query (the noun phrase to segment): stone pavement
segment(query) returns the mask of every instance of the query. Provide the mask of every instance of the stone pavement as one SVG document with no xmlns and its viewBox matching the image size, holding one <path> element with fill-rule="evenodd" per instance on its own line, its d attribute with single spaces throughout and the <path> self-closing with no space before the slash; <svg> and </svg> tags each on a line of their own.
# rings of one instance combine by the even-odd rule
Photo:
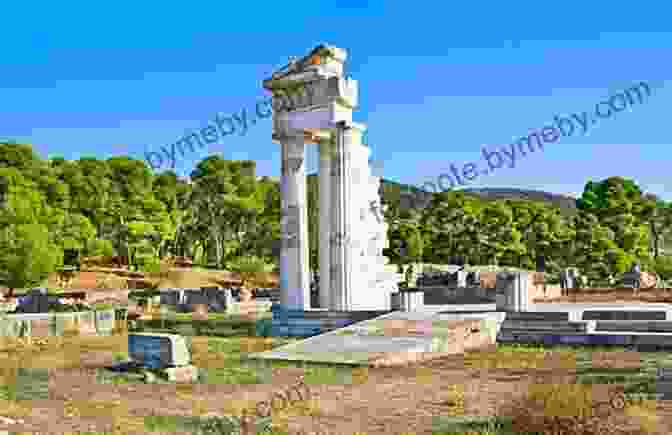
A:
<svg viewBox="0 0 672 435">
<path fill-rule="evenodd" d="M 497 313 L 483 313 L 455 315 L 421 312 L 394 312 L 300 341 L 269 351 L 250 355 L 254 359 L 287 360 L 379 366 L 388 366 L 462 353 L 466 350 L 494 344 L 497 336 Z"/>
<path fill-rule="evenodd" d="M 638 304 L 544 303 L 532 305 L 529 312 L 511 313 L 497 312 L 491 304 L 425 306 L 422 310 L 411 312 L 396 311 L 268 351 L 251 355 L 252 359 L 271 360 L 288 360 L 375 366 L 400 364 L 461 353 L 466 350 L 501 342 L 557 344 L 579 344 L 672 347 L 672 333 L 662 332 L 672 330 L 672 304 Z"/>
</svg>

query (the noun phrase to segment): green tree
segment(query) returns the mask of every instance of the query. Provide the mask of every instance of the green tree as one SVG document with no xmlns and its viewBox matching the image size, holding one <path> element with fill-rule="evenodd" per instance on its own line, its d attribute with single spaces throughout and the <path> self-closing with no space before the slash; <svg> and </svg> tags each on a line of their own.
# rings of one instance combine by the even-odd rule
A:
<svg viewBox="0 0 672 435">
<path fill-rule="evenodd" d="M 516 228 L 512 210 L 505 202 L 499 201 L 495 201 L 485 205 L 481 214 L 481 226 L 480 230 L 484 235 L 482 243 L 486 261 L 492 261 L 494 265 L 499 265 L 500 259 L 508 257 L 517 259 L 526 253 L 525 245 L 522 241 L 522 233 Z"/>
<path fill-rule="evenodd" d="M 62 265 L 63 259 L 63 250 L 51 240 L 49 232 L 45 225 L 35 224 L 18 224 L 12 230 L 12 238 L 8 241 L 3 241 L 3 248 L 7 249 L 0 257 L 0 270 L 4 270 L 3 284 L 10 289 L 11 294 L 15 288 L 27 288 L 41 284 L 57 267 Z"/>
<path fill-rule="evenodd" d="M 482 245 L 485 240 L 484 234 L 479 231 L 483 204 L 477 197 L 459 192 L 443 192 L 434 196 L 428 206 L 421 213 L 421 225 L 428 238 L 428 243 L 431 247 L 430 255 L 425 256 L 425 261 L 436 263 L 448 263 L 455 255 L 464 256 L 470 264 L 479 264 Z"/>
<path fill-rule="evenodd" d="M 644 203 L 642 210 L 642 220 L 648 225 L 650 232 L 650 236 L 652 243 L 651 249 L 653 257 L 656 258 L 660 255 L 661 247 L 666 236 L 669 236 L 672 231 L 672 202 L 666 202 L 651 194 L 648 194 L 643 197 Z"/>
<path fill-rule="evenodd" d="M 114 254 L 114 250 L 112 244 L 110 240 L 96 238 L 88 240 L 84 248 L 83 252 L 83 256 L 111 256 Z"/>
</svg>

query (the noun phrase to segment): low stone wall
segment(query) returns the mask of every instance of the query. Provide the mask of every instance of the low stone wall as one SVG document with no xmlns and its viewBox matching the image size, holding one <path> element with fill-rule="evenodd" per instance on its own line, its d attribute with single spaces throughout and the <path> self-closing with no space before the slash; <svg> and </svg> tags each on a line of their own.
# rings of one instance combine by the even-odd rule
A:
<svg viewBox="0 0 672 435">
<path fill-rule="evenodd" d="M 112 335 L 115 331 L 125 327 L 125 320 L 117 319 L 114 310 L 65 313 L 10 314 L 0 315 L 0 336 L 9 337 L 44 336 L 85 335 Z"/>
<path fill-rule="evenodd" d="M 189 310 L 194 311 L 195 307 L 204 305 L 208 305 L 208 311 L 235 314 L 251 314 L 269 311 L 271 305 L 279 300 L 279 289 L 260 289 L 252 292 L 262 296 L 248 301 L 239 301 L 232 297 L 233 289 L 226 289 L 208 290 L 204 292 L 200 289 L 188 288 L 173 288 L 169 289 L 160 289 L 161 295 L 152 297 L 152 302 L 179 311 Z M 184 300 L 180 301 L 179 292 L 185 292 Z"/>
<path fill-rule="evenodd" d="M 421 288 L 425 291 L 425 303 L 432 305 L 438 305 L 443 304 L 456 303 L 453 299 L 474 297 L 473 298 L 496 301 L 497 297 L 496 283 L 497 279 L 497 272 L 480 272 L 481 285 L 477 287 L 451 288 L 446 286 L 426 287 Z M 528 300 L 527 303 L 533 303 L 537 300 L 541 300 L 557 298 L 561 296 L 562 292 L 561 286 L 545 284 L 544 274 L 539 272 L 530 272 L 527 291 L 522 293 L 527 295 Z M 504 303 L 500 301 L 500 305 Z"/>
</svg>

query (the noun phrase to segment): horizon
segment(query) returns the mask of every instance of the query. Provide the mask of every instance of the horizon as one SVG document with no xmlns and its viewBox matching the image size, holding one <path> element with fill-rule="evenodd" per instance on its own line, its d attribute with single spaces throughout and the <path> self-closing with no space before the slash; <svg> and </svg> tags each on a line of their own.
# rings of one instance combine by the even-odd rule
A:
<svg viewBox="0 0 672 435">
<path fill-rule="evenodd" d="M 484 15 L 480 4 L 443 5 L 412 9 L 399 5 L 372 1 L 357 7 L 354 2 L 320 3 L 297 2 L 290 8 L 270 4 L 262 15 L 255 5 L 223 5 L 208 1 L 191 5 L 209 5 L 207 15 L 203 8 L 159 9 L 143 4 L 120 3 L 102 19 L 88 9 L 48 4 L 35 11 L 16 3 L 6 6 L 8 16 L 32 16 L 29 30 L 17 20 L 6 24 L 7 34 L 23 34 L 21 39 L 3 42 L 0 94 L 5 105 L 0 120 L 0 137 L 31 144 L 41 159 L 128 156 L 145 161 L 144 153 L 174 142 L 191 129 L 202 127 L 218 113 L 227 115 L 252 106 L 267 95 L 261 84 L 291 56 L 302 57 L 322 42 L 347 50 L 346 74 L 359 82 L 360 106 L 353 119 L 367 125 L 375 175 L 394 182 L 421 187 L 465 163 L 482 160 L 482 148 L 502 148 L 564 116 L 581 113 L 642 81 L 653 85 L 650 97 L 571 137 L 564 137 L 536 152 L 460 188 L 532 190 L 579 197 L 586 183 L 620 175 L 634 180 L 643 190 L 672 201 L 672 182 L 664 162 L 672 161 L 669 133 L 665 134 L 665 103 L 672 94 L 668 80 L 672 35 L 664 13 L 648 14 L 647 1 L 636 11 L 572 2 L 561 9 L 520 4 L 488 5 L 490 14 Z M 271 120 L 263 119 L 243 135 L 233 134 L 181 159 L 174 169 L 179 176 L 189 175 L 196 162 L 215 153 L 229 160 L 255 160 L 258 176 L 280 176 L 280 145 L 271 141 Z M 308 146 L 307 173 L 316 172 L 319 163 L 315 146 Z"/>
</svg>

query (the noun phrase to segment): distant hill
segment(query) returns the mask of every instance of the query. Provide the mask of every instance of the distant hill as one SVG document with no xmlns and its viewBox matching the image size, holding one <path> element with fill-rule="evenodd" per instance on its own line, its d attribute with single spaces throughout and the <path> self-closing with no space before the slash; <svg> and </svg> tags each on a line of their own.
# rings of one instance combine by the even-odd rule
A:
<svg viewBox="0 0 672 435">
<path fill-rule="evenodd" d="M 469 188 L 460 190 L 466 193 L 476 195 L 485 201 L 493 200 L 517 199 L 551 203 L 566 211 L 572 211 L 576 210 L 576 198 L 569 195 L 564 195 L 534 190 L 510 188 Z M 383 179 L 381 185 L 381 192 L 384 200 L 393 198 L 397 195 L 401 195 L 401 198 L 407 197 L 408 200 L 401 200 L 402 207 L 407 207 L 411 204 L 427 204 L 433 193 L 425 191 L 417 187 Z M 317 174 L 311 174 L 307 176 L 309 185 L 317 186 Z M 269 177 L 274 181 L 279 183 L 279 177 Z M 414 200 L 409 198 L 410 195 L 415 196 Z"/>
<path fill-rule="evenodd" d="M 550 203 L 557 206 L 561 209 L 571 212 L 576 210 L 576 198 L 569 195 L 564 195 L 534 190 L 510 188 L 468 188 L 459 190 L 465 193 L 478 196 L 483 200 L 490 201 L 512 199 L 516 199 Z M 388 195 L 396 195 L 398 191 L 402 196 L 415 196 L 414 200 L 402 201 L 402 207 L 406 204 L 426 204 L 433 194 L 416 187 L 402 184 L 388 180 L 383 180 L 382 185 L 383 195 L 384 199 Z"/>
<path fill-rule="evenodd" d="M 548 202 L 552 203 L 558 206 L 562 209 L 576 210 L 576 198 L 571 196 L 533 190 L 508 188 L 475 188 L 473 189 L 463 189 L 463 191 L 476 194 L 487 200 L 516 199 L 520 199 L 533 201 Z"/>
</svg>

